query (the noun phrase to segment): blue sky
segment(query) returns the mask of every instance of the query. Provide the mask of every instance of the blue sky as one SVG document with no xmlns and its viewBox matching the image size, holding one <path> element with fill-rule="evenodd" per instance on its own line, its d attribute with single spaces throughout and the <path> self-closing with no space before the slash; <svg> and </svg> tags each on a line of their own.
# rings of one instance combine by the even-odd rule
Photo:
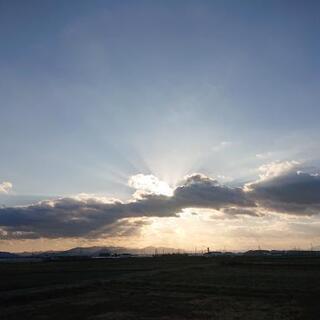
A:
<svg viewBox="0 0 320 320">
<path fill-rule="evenodd" d="M 0 181 L 9 181 L 13 184 L 11 193 L 0 195 L 1 203 L 8 205 L 26 203 L 32 200 L 84 193 L 106 195 L 122 199 L 129 198 L 133 190 L 126 184 L 131 175 L 152 174 L 173 187 L 187 174 L 198 172 L 217 178 L 234 187 L 258 178 L 257 168 L 268 162 L 297 161 L 308 167 L 319 167 L 320 70 L 319 57 L 320 5 L 318 1 L 116 1 L 14 1 L 0 1 Z"/>
<path fill-rule="evenodd" d="M 290 149 L 293 143 L 319 134 L 319 40 L 319 4 L 315 1 L 85 1 L 70 2 L 59 1 L 1 1 L 0 95 L 1 99 L 0 120 L 1 149 L 0 166 L 2 179 L 13 181 L 17 193 L 53 195 L 86 192 L 127 192 L 111 177 L 110 172 L 119 172 L 125 176 L 147 170 L 140 158 L 149 164 L 156 174 L 164 175 L 162 166 L 169 166 L 169 172 L 179 170 L 179 164 L 172 164 L 172 151 L 190 159 L 184 170 L 205 170 L 209 173 L 227 175 L 227 169 L 247 174 L 245 165 L 255 154 Z M 217 156 L 211 149 L 225 140 L 230 142 L 231 149 Z M 224 164 L 238 159 L 240 164 L 225 169 Z M 193 147 L 198 155 L 194 156 Z"/>
</svg>

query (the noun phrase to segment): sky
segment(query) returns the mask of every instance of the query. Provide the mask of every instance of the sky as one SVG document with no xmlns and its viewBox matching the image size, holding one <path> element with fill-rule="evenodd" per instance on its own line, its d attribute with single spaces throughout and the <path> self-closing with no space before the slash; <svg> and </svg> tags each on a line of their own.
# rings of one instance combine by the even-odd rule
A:
<svg viewBox="0 0 320 320">
<path fill-rule="evenodd" d="M 286 0 L 140 1 L 124 1 L 0 0 L 0 251 L 11 251 L 58 249 L 79 245 L 165 246 L 185 249 L 202 248 L 241 250 L 252 248 L 307 248 L 320 246 L 320 106 L 320 44 L 318 40 L 320 29 L 320 5 L 318 1 Z"/>
</svg>

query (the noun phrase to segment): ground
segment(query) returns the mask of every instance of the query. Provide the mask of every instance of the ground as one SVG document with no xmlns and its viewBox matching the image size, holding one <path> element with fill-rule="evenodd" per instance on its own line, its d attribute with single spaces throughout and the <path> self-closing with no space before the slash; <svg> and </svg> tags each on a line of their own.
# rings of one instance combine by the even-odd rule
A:
<svg viewBox="0 0 320 320">
<path fill-rule="evenodd" d="M 228 319 L 262 320 L 299 319 L 320 319 L 320 258 L 246 258 L 242 257 L 228 258 L 214 258 L 179 256 L 164 256 L 151 258 L 103 259 L 75 261 L 0 263 L 0 319 L 112 319 L 116 320 L 125 319 Z"/>
</svg>

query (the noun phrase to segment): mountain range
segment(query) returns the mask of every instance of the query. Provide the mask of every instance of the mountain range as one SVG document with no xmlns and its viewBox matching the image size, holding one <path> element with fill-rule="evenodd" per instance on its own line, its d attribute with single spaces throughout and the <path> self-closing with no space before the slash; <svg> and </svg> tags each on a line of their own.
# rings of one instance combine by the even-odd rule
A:
<svg viewBox="0 0 320 320">
<path fill-rule="evenodd" d="M 101 246 L 94 246 L 90 247 L 77 247 L 62 251 L 51 251 L 29 252 L 14 253 L 6 252 L 0 252 L 0 258 L 8 259 L 8 258 L 31 257 L 40 257 L 69 256 L 84 256 L 93 257 L 98 256 L 104 254 L 122 254 L 127 253 L 135 255 L 149 255 L 157 253 L 161 254 L 166 253 L 175 253 L 182 252 L 181 250 L 173 248 L 161 247 L 155 247 L 151 246 L 143 248 L 129 248 L 123 247 Z"/>
</svg>

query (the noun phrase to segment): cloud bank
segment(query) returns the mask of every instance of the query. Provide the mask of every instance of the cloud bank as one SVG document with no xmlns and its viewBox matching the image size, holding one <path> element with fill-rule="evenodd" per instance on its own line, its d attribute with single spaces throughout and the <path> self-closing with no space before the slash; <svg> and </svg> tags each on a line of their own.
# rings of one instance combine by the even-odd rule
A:
<svg viewBox="0 0 320 320">
<path fill-rule="evenodd" d="M 246 185 L 245 189 L 250 197 L 252 199 L 260 206 L 272 211 L 284 213 L 289 213 L 301 215 L 312 215 L 320 213 L 320 177 L 319 173 L 310 173 L 300 170 L 300 164 L 296 162 L 286 162 L 284 163 L 273 163 L 267 166 L 261 168 L 264 172 L 260 175 L 260 179 L 257 181 Z"/>
<path fill-rule="evenodd" d="M 92 196 L 67 197 L 53 200 L 47 200 L 28 206 L 0 208 L 0 235 L 2 239 L 68 238 L 77 237 L 91 238 L 117 234 L 124 235 L 132 234 L 143 225 L 147 223 L 145 217 L 177 217 L 185 208 L 214 209 L 232 216 L 247 215 L 259 217 L 261 210 L 282 214 L 313 215 L 320 213 L 320 175 L 316 173 L 309 173 L 301 171 L 298 163 L 292 162 L 286 163 L 274 163 L 261 168 L 261 174 L 258 180 L 237 188 L 221 185 L 216 180 L 201 174 L 195 174 L 188 176 L 175 188 L 171 190 L 155 177 L 140 175 L 135 176 L 129 180 L 129 185 L 137 189 L 132 200 L 125 202 Z M 133 218 L 138 219 L 130 222 Z M 173 195 L 168 195 L 169 191 Z"/>
</svg>

